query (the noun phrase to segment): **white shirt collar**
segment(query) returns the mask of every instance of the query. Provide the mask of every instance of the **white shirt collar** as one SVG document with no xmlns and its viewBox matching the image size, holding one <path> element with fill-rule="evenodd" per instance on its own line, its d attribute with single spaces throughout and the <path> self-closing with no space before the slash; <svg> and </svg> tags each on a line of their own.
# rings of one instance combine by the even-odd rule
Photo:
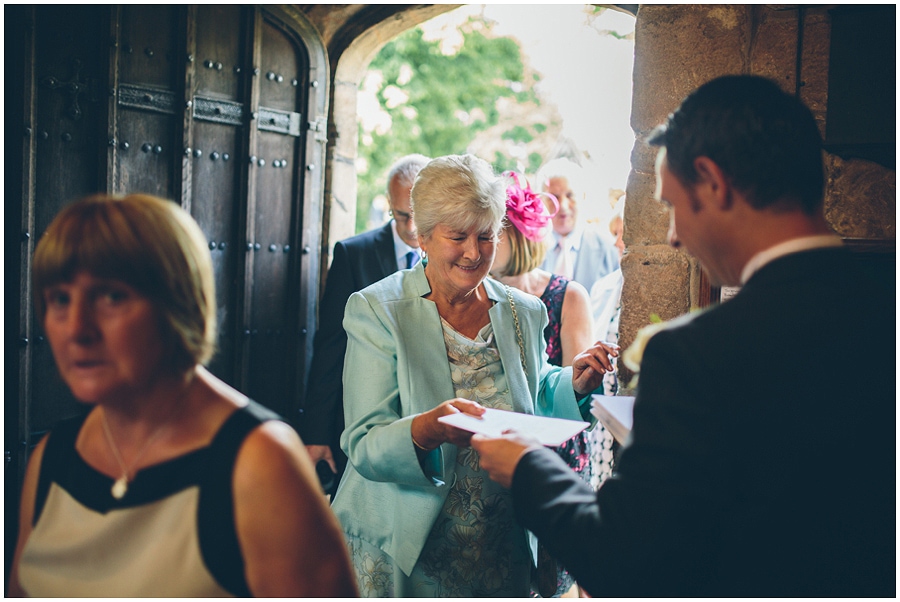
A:
<svg viewBox="0 0 900 602">
<path fill-rule="evenodd" d="M 406 267 L 406 255 L 411 251 L 416 253 L 421 257 L 420 249 L 409 246 L 398 234 L 397 231 L 396 221 L 392 219 L 391 222 L 391 230 L 394 243 L 395 257 L 399 266 Z"/>
<path fill-rule="evenodd" d="M 578 252 L 583 238 L 584 229 L 583 226 L 577 225 L 568 235 L 564 237 L 553 231 L 554 243 L 551 249 L 562 242 L 565 244 L 565 250 Z"/>
<path fill-rule="evenodd" d="M 777 244 L 762 251 L 753 256 L 744 267 L 741 273 L 741 285 L 745 285 L 752 275 L 765 265 L 778 258 L 795 253 L 819 248 L 834 247 L 840 247 L 843 243 L 839 236 L 832 234 L 824 234 L 793 239 Z"/>
</svg>

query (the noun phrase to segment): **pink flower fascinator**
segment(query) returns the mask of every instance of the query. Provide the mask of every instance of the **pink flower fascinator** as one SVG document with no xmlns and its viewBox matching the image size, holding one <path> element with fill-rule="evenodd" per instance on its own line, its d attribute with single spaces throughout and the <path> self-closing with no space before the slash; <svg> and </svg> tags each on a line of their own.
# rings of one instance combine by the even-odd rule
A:
<svg viewBox="0 0 900 602">
<path fill-rule="evenodd" d="M 533 241 L 538 241 L 543 239 L 553 216 L 558 212 L 559 206 L 558 200 L 553 194 L 547 193 L 537 193 L 533 191 L 525 178 L 514 171 L 508 171 L 503 174 L 513 179 L 514 183 L 507 186 L 506 215 L 508 220 L 527 238 Z M 549 214 L 544 203 L 540 198 L 541 194 L 550 198 L 554 206 L 553 212 Z M 520 185 L 520 177 L 524 183 L 524 187 Z"/>
</svg>

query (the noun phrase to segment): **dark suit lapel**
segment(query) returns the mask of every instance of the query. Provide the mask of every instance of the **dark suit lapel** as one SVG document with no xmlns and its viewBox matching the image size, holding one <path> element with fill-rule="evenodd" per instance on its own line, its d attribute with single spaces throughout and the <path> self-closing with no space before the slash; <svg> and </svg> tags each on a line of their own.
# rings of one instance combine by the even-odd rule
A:
<svg viewBox="0 0 900 602">
<path fill-rule="evenodd" d="M 378 262 L 383 271 L 382 278 L 390 275 L 397 271 L 397 263 L 394 244 L 392 226 L 392 222 L 387 222 L 378 232 L 375 241 L 375 251 L 378 258 Z"/>
</svg>

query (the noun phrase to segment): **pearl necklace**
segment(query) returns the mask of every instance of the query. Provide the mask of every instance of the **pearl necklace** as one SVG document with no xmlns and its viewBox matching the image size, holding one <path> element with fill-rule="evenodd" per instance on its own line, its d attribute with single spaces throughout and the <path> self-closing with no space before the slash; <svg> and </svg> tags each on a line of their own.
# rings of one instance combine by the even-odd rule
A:
<svg viewBox="0 0 900 602">
<path fill-rule="evenodd" d="M 127 493 L 129 482 L 131 481 L 130 474 L 131 470 L 163 431 L 165 426 L 171 421 L 168 420 L 158 427 L 145 443 L 131 462 L 130 466 L 126 466 L 116 445 L 107 420 L 105 410 L 101 414 L 102 425 L 110 448 L 114 456 L 122 471 L 122 475 L 115 481 L 111 489 L 111 495 L 118 500 L 123 498 Z"/>
</svg>

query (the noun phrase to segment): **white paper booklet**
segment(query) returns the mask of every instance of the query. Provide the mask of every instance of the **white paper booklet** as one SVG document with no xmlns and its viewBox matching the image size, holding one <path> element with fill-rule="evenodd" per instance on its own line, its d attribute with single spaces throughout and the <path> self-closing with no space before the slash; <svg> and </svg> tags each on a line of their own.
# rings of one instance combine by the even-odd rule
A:
<svg viewBox="0 0 900 602">
<path fill-rule="evenodd" d="M 588 422 L 577 421 L 532 415 L 508 411 L 487 408 L 484 416 L 478 417 L 463 413 L 454 414 L 440 417 L 439 421 L 461 429 L 491 437 L 500 437 L 507 429 L 512 429 L 524 435 L 538 439 L 542 445 L 553 447 L 561 445 L 569 439 L 589 426 Z"/>
<path fill-rule="evenodd" d="M 611 432 L 613 436 L 620 444 L 624 444 L 632 428 L 633 420 L 633 410 L 635 398 L 627 396 L 613 396 L 593 395 L 591 412 L 605 428 Z"/>
</svg>

